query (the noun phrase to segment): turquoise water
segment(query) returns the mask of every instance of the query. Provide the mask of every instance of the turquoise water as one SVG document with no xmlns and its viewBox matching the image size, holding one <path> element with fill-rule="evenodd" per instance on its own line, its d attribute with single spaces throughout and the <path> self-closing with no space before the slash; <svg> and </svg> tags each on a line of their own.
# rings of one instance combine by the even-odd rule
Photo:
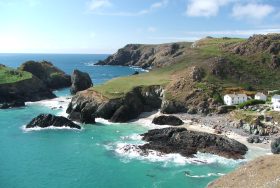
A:
<svg viewBox="0 0 280 188">
<path fill-rule="evenodd" d="M 199 155 L 198 160 L 206 162 L 197 164 L 196 159 L 188 159 L 175 155 L 171 155 L 161 156 L 151 155 L 144 157 L 137 155 L 137 152 L 124 153 L 121 146 L 129 144 L 141 142 L 136 134 L 146 132 L 150 128 L 141 123 L 119 124 L 98 123 L 95 125 L 85 125 L 81 131 L 71 130 L 54 130 L 56 129 L 27 131 L 23 129 L 24 125 L 29 122 L 32 118 L 41 113 L 51 113 L 60 115 L 66 109 L 52 109 L 53 106 L 60 105 L 61 100 L 66 100 L 64 97 L 69 95 L 68 89 L 56 91 L 57 95 L 63 97 L 50 101 L 46 101 L 28 104 L 26 107 L 14 109 L 0 110 L 0 187 L 7 188 L 13 187 L 18 188 L 38 188 L 42 187 L 61 188 L 74 188 L 81 187 L 85 188 L 122 187 L 160 187 L 173 188 L 189 187 L 196 188 L 205 187 L 208 183 L 216 178 L 220 175 L 228 172 L 237 166 L 238 162 L 211 155 Z M 101 67 L 105 74 L 111 74 L 109 70 L 115 70 L 117 76 L 131 73 L 134 69 L 119 67 Z M 96 71 L 96 66 L 87 66 L 84 62 L 79 61 L 81 65 L 91 72 Z M 71 63 L 64 66 L 71 69 Z M 102 83 L 101 79 L 92 75 L 97 80 Z"/>
</svg>

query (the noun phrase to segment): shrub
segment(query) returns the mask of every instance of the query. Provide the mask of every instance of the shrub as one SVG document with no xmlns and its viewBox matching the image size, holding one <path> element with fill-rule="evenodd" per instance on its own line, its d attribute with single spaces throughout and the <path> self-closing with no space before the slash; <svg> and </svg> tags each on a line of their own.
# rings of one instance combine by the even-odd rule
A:
<svg viewBox="0 0 280 188">
<path fill-rule="evenodd" d="M 259 104 L 265 104 L 265 101 L 253 99 L 251 100 L 249 100 L 245 102 L 238 105 L 238 108 L 242 109 L 243 108 L 249 106 L 251 106 Z"/>
</svg>

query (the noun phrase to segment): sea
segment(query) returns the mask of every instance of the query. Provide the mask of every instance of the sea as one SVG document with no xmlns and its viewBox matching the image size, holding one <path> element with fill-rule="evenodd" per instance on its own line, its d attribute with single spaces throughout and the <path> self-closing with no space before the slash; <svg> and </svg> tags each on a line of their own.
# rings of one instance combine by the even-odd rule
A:
<svg viewBox="0 0 280 188">
<path fill-rule="evenodd" d="M 215 155 L 199 153 L 192 158 L 185 158 L 178 154 L 161 154 L 152 150 L 148 155 L 143 156 L 132 146 L 143 144 L 140 134 L 157 127 L 146 119 L 128 123 L 111 123 L 102 119 L 97 119 L 97 123 L 93 125 L 82 125 L 82 130 L 49 128 L 45 129 L 36 128 L 29 130 L 23 128 L 31 119 L 42 113 L 49 113 L 64 116 L 68 116 L 65 112 L 71 96 L 68 88 L 54 91 L 59 98 L 35 102 L 27 102 L 26 107 L 0 110 L 0 188 L 7 188 L 201 188 L 206 187 L 208 183 L 233 170 L 247 160 L 235 160 L 227 159 Z M 75 69 L 88 72 L 95 85 L 101 84 L 113 78 L 130 75 L 136 71 L 143 72 L 146 71 L 136 67 L 110 66 L 98 66 L 94 64 L 98 61 L 104 59 L 109 55 L 103 54 L 96 55 L 92 54 L 0 54 L 0 63 L 12 67 L 17 67 L 24 62 L 30 60 L 40 61 L 45 59 L 69 74 Z"/>
</svg>

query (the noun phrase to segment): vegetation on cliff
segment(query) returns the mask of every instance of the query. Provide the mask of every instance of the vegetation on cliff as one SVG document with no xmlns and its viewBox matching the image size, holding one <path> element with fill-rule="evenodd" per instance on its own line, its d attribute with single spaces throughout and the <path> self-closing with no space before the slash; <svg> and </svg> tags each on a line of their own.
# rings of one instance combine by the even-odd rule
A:
<svg viewBox="0 0 280 188">
<path fill-rule="evenodd" d="M 16 82 L 32 78 L 32 74 L 24 71 L 17 70 L 1 65 L 0 66 L 0 84 L 7 84 Z"/>
</svg>

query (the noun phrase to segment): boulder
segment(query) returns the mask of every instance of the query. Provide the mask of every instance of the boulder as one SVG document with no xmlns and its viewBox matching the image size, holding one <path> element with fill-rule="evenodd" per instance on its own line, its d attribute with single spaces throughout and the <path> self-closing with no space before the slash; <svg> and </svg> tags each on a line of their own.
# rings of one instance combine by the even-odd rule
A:
<svg viewBox="0 0 280 188">
<path fill-rule="evenodd" d="M 261 143 L 262 141 L 259 136 L 253 135 L 251 137 L 250 135 L 247 139 L 247 142 L 250 143 Z"/>
<path fill-rule="evenodd" d="M 280 154 L 280 137 L 279 137 L 275 139 L 271 142 L 271 152 L 274 154 Z"/>
<path fill-rule="evenodd" d="M 152 122 L 153 123 L 159 125 L 169 125 L 176 126 L 183 125 L 184 123 L 181 119 L 175 116 L 167 116 L 163 115 L 161 116 L 155 117 Z"/>
<path fill-rule="evenodd" d="M 72 84 L 70 90 L 71 94 L 75 94 L 80 91 L 85 90 L 93 86 L 93 85 L 92 81 L 88 73 L 80 71 L 76 69 L 77 70 L 74 70 L 71 76 L 71 82 Z"/>
<path fill-rule="evenodd" d="M 227 158 L 238 159 L 244 158 L 244 156 L 249 149 L 243 144 L 237 141 L 224 136 L 207 133 L 202 132 L 190 131 L 184 128 L 176 128 L 172 127 L 172 128 L 157 129 L 151 130 L 146 133 L 142 134 L 143 140 L 149 142 L 139 147 L 144 153 L 150 150 L 155 150 L 166 154 L 171 153 L 178 153 L 184 156 L 188 157 L 192 156 L 198 152 L 216 154 Z"/>
<path fill-rule="evenodd" d="M 53 114 L 42 114 L 32 119 L 26 126 L 26 128 L 33 128 L 37 127 L 46 128 L 51 126 L 58 127 L 66 127 L 78 129 L 82 129 L 81 128 L 80 126 L 76 124 L 64 117 L 52 115 Z"/>
</svg>

